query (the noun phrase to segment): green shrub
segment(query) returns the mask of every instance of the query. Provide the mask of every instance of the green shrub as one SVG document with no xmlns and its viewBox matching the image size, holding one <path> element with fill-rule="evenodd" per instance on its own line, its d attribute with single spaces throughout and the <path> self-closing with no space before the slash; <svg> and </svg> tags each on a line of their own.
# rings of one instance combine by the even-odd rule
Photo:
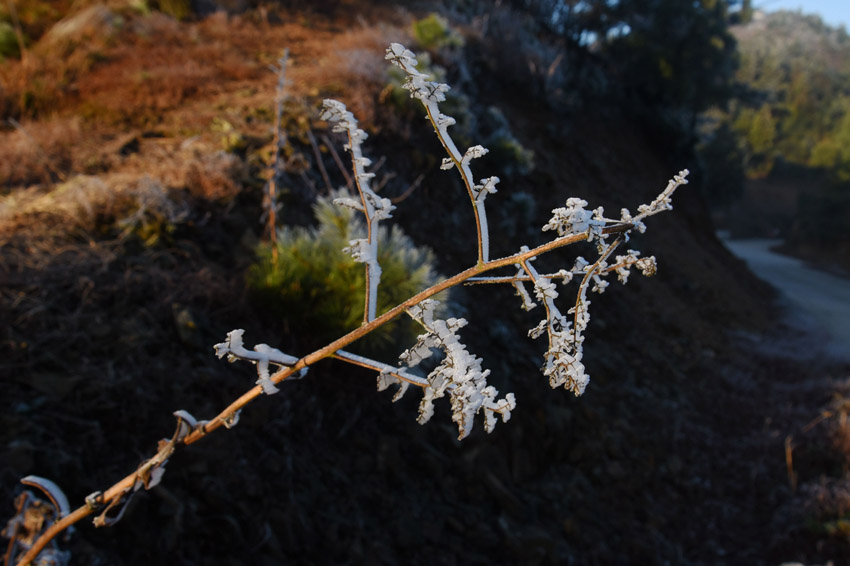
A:
<svg viewBox="0 0 850 566">
<path fill-rule="evenodd" d="M 525 175 L 534 170 L 534 152 L 524 146 L 514 135 L 507 117 L 495 106 L 490 106 L 485 115 L 484 123 L 488 125 L 489 132 L 484 133 L 484 140 L 483 145 L 490 150 L 489 161 L 502 175 Z"/>
<path fill-rule="evenodd" d="M 526 148 L 511 134 L 503 134 L 495 137 L 487 142 L 487 146 L 492 154 L 491 160 L 496 161 L 499 165 L 502 172 L 506 175 L 518 174 L 523 175 L 530 173 L 534 168 L 534 152 Z"/>
<path fill-rule="evenodd" d="M 352 240 L 366 233 L 360 217 L 350 209 L 334 205 L 330 198 L 320 198 L 314 207 L 317 226 L 312 228 L 288 227 L 279 230 L 276 261 L 269 243 L 262 243 L 257 250 L 258 260 L 248 272 L 248 285 L 253 297 L 264 310 L 287 322 L 290 328 L 298 328 L 309 340 L 323 343 L 336 338 L 358 327 L 363 321 L 365 268 L 341 250 Z M 382 270 L 377 307 L 379 315 L 440 280 L 434 269 L 434 255 L 429 249 L 417 246 L 396 226 L 379 228 L 379 260 Z M 364 339 L 363 346 L 370 351 L 379 351 L 394 343 L 405 343 L 414 339 L 421 327 L 407 317 L 390 322 Z"/>
<path fill-rule="evenodd" d="M 20 56 L 20 46 L 13 26 L 6 22 L 0 21 L 0 60 L 7 58 L 16 58 Z"/>
<path fill-rule="evenodd" d="M 192 14 L 191 0 L 158 0 L 157 6 L 160 11 L 178 20 L 184 20 L 190 17 Z"/>
<path fill-rule="evenodd" d="M 412 25 L 412 34 L 419 46 L 423 48 L 431 51 L 447 47 L 459 47 L 463 45 L 463 40 L 461 36 L 449 26 L 448 21 L 437 13 L 432 13 L 425 18 L 415 21 Z"/>
</svg>

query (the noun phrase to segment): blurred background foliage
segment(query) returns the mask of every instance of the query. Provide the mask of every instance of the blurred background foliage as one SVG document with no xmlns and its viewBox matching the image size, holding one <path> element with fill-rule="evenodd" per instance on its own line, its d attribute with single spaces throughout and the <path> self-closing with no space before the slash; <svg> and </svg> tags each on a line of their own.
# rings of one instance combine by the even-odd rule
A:
<svg viewBox="0 0 850 566">
<path fill-rule="evenodd" d="M 706 194 L 724 213 L 718 217 L 721 227 L 731 229 L 734 235 L 784 237 L 786 250 L 826 265 L 850 268 L 850 236 L 845 222 L 850 213 L 850 39 L 845 28 L 826 25 L 818 16 L 786 11 L 758 13 L 730 28 L 738 44 L 734 89 L 723 103 L 710 107 L 702 116 L 700 151 L 707 177 Z M 777 209 L 775 202 L 787 203 Z"/>
<path fill-rule="evenodd" d="M 258 261 L 249 270 L 247 280 L 249 290 L 260 309 L 264 310 L 288 328 L 306 339 L 301 349 L 317 348 L 360 326 L 363 320 L 365 269 L 343 250 L 353 239 L 366 237 L 361 215 L 346 207 L 335 205 L 331 198 L 319 197 L 313 207 L 317 225 L 311 228 L 285 227 L 279 231 L 277 244 L 261 243 L 257 251 Z M 381 314 L 441 280 L 435 269 L 435 257 L 430 249 L 416 246 L 397 224 L 378 227 L 379 263 L 382 270 L 378 296 L 377 315 Z M 352 346 L 353 351 L 372 355 L 401 353 L 392 349 L 414 342 L 421 329 L 412 319 L 401 317 L 380 328 Z M 310 329 L 306 334 L 297 331 L 301 328 Z M 447 292 L 436 298 L 445 301 Z M 334 196 L 349 196 L 343 191 Z M 273 253 L 272 246 L 277 247 L 277 255 Z"/>
</svg>

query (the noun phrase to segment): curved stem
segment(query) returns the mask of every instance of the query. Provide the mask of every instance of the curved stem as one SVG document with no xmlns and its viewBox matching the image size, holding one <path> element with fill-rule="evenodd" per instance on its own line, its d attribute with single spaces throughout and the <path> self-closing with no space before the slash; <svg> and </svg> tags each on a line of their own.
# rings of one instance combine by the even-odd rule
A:
<svg viewBox="0 0 850 566">
<path fill-rule="evenodd" d="M 29 566 L 32 562 L 50 541 L 65 530 L 90 514 L 94 511 L 86 505 L 84 505 L 54 523 L 47 529 L 41 535 L 21 558 L 17 561 L 17 566 Z M 134 473 L 131 477 L 135 477 Z"/>
<path fill-rule="evenodd" d="M 590 279 L 600 266 L 611 254 L 625 238 L 620 234 L 604 251 L 593 265 L 586 271 L 585 275 L 580 284 L 574 311 L 573 344 L 575 346 L 578 340 L 580 331 L 579 326 L 579 319 L 581 310 L 586 298 L 586 292 L 588 283 Z"/>
<path fill-rule="evenodd" d="M 478 263 L 483 264 L 489 261 L 489 238 L 487 225 L 486 212 L 483 200 L 476 200 L 474 189 L 474 178 L 468 164 L 463 162 L 463 157 L 452 139 L 444 128 L 440 128 L 429 104 L 423 101 L 427 114 L 428 119 L 432 124 L 439 140 L 460 174 L 469 196 L 474 210 L 478 248 Z M 437 103 L 432 103 L 435 107 Z"/>
<path fill-rule="evenodd" d="M 361 163 L 363 157 L 360 145 L 353 134 L 358 125 L 354 124 L 348 128 L 347 133 L 349 141 L 349 146 L 352 157 L 352 166 L 354 174 L 354 180 L 362 203 L 367 232 L 367 237 L 371 258 L 365 265 L 365 290 L 363 322 L 367 323 L 375 318 L 376 313 L 377 293 L 380 278 L 380 274 L 377 267 L 378 237 L 377 222 L 373 205 L 367 197 L 366 191 L 372 192 L 366 181 L 365 171 Z"/>
</svg>

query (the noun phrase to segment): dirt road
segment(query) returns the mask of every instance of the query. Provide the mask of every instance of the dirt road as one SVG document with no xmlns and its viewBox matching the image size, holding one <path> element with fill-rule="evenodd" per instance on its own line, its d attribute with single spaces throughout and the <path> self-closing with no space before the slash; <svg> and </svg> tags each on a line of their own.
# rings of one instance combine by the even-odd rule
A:
<svg viewBox="0 0 850 566">
<path fill-rule="evenodd" d="M 850 280 L 809 268 L 800 260 L 772 252 L 771 248 L 781 243 L 781 240 L 763 239 L 724 240 L 725 245 L 737 256 L 745 261 L 754 273 L 777 288 L 783 294 L 783 304 L 787 309 L 791 325 L 813 333 L 819 339 L 809 347 L 820 348 L 822 352 L 808 352 L 812 354 L 823 353 L 843 361 L 850 361 Z"/>
</svg>

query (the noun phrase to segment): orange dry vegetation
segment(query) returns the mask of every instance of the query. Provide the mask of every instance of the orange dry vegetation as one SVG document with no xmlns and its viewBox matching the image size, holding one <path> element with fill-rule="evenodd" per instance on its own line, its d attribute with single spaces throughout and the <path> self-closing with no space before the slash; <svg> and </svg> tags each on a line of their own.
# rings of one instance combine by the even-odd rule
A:
<svg viewBox="0 0 850 566">
<path fill-rule="evenodd" d="M 3 157 L 0 161 L 0 177 L 7 186 L 25 186 L 44 181 L 48 182 L 60 175 L 59 171 L 67 171 L 74 167 L 73 159 L 74 149 L 82 140 L 80 121 L 74 118 L 59 118 L 44 122 L 36 122 L 5 132 L 0 132 L 0 145 L 3 149 Z"/>
<path fill-rule="evenodd" d="M 221 104 L 245 87 L 255 87 L 262 80 L 270 87 L 265 91 L 267 105 L 274 95 L 274 79 L 268 68 L 287 47 L 292 55 L 291 92 L 294 96 L 340 91 L 354 83 L 372 83 L 383 74 L 382 54 L 387 42 L 402 35 L 398 28 L 357 25 L 345 32 L 326 22 L 311 27 L 290 21 L 274 25 L 254 14 L 227 17 L 223 12 L 194 23 L 179 23 L 159 12 L 144 16 L 125 10 L 112 10 L 102 5 L 92 5 L 66 17 L 45 34 L 26 56 L 26 64 L 11 63 L 0 68 L 0 79 L 6 88 L 0 92 L 0 107 L 6 115 L 41 117 L 58 113 L 77 113 L 92 121 L 117 125 L 148 126 L 160 123 L 168 113 L 194 100 L 215 98 Z"/>
<path fill-rule="evenodd" d="M 326 19 L 315 24 L 292 13 L 277 14 L 264 10 L 231 17 L 222 12 L 196 22 L 178 22 L 161 13 L 139 14 L 118 0 L 104 3 L 80 3 L 41 36 L 20 61 L 8 61 L 0 67 L 0 113 L 13 118 L 0 133 L 4 156 L 0 161 L 0 196 L 30 187 L 26 198 L 8 198 L 0 204 L 2 231 L 56 226 L 32 221 L 33 210 L 42 215 L 46 201 L 40 198 L 79 175 L 94 175 L 117 195 L 147 176 L 170 189 L 181 189 L 193 197 L 214 200 L 232 198 L 240 189 L 247 161 L 221 151 L 227 149 L 214 125 L 217 120 L 226 122 L 255 149 L 271 144 L 276 77 L 270 66 L 276 63 L 285 48 L 290 52 L 287 93 L 309 122 L 317 118 L 316 109 L 322 97 L 357 93 L 345 102 L 368 124 L 373 119 L 375 101 L 385 81 L 384 49 L 390 41 L 404 40 L 404 15 L 371 26 L 361 23 L 353 26 Z"/>
</svg>

